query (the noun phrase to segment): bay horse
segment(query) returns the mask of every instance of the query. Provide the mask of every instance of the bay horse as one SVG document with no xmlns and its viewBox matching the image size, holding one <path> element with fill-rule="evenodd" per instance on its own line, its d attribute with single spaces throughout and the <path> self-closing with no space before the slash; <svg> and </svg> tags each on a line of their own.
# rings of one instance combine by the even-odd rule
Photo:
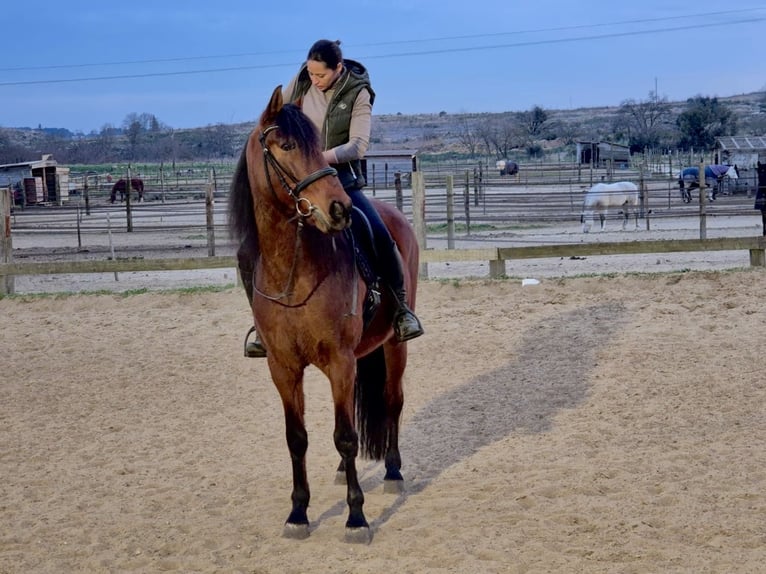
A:
<svg viewBox="0 0 766 574">
<path fill-rule="evenodd" d="M 127 180 L 124 178 L 120 178 L 113 186 L 111 191 L 110 200 L 111 203 L 115 203 L 117 191 L 120 193 L 120 202 L 125 201 L 125 196 L 127 191 Z M 144 188 L 144 183 L 142 179 L 138 178 L 130 178 L 130 187 L 138 193 L 138 198 L 139 202 L 143 202 Z"/>
<path fill-rule="evenodd" d="M 604 183 L 597 183 L 590 188 L 585 196 L 581 219 L 583 233 L 588 233 L 592 225 L 595 213 L 599 214 L 601 232 L 605 229 L 606 214 L 610 207 L 621 208 L 624 215 L 622 229 L 625 231 L 632 208 L 636 221 L 636 230 L 638 226 L 638 209 L 640 198 L 638 187 L 633 182 L 623 181 L 608 184 Z"/>
<path fill-rule="evenodd" d="M 375 460 L 385 460 L 384 491 L 401 492 L 403 481 L 398 441 L 400 417 L 403 404 L 402 379 L 407 359 L 407 343 L 397 343 L 391 325 L 395 304 L 384 292 L 378 310 L 365 327 L 363 316 L 366 287 L 355 261 L 354 238 L 347 233 L 353 206 L 332 168 L 324 160 L 317 130 L 297 105 L 284 103 L 281 86 L 276 88 L 242 151 L 230 188 L 229 221 L 233 236 L 243 242 L 256 238 L 258 252 L 253 279 L 252 317 L 268 353 L 267 360 L 271 377 L 283 403 L 287 444 L 293 469 L 292 509 L 284 525 L 283 536 L 302 539 L 309 535 L 308 508 L 310 496 L 306 470 L 307 433 L 304 420 L 304 369 L 314 364 L 329 380 L 334 409 L 334 442 L 341 459 L 336 478 L 347 485 L 348 515 L 344 537 L 350 542 L 369 542 L 372 535 L 363 511 L 364 496 L 357 475 L 356 459 L 359 452 Z M 416 237 L 407 219 L 393 206 L 380 202 L 375 203 L 401 254 L 410 306 L 414 306 L 419 259 Z"/>
</svg>

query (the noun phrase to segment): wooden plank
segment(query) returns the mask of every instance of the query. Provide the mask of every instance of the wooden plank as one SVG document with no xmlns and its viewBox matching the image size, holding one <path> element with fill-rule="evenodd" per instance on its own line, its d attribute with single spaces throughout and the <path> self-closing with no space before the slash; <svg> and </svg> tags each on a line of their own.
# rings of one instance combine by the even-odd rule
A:
<svg viewBox="0 0 766 574">
<path fill-rule="evenodd" d="M 719 238 L 702 240 L 698 239 L 621 242 L 565 244 L 499 248 L 499 259 L 522 259 L 556 257 L 633 254 L 732 250 L 749 249 L 766 249 L 766 243 L 762 237 L 743 237 L 741 238 Z"/>
<path fill-rule="evenodd" d="M 750 250 L 753 265 L 763 260 L 766 249 L 766 237 L 755 237 L 646 241 L 563 244 L 515 247 L 444 250 L 425 249 L 420 255 L 421 263 L 476 261 L 490 261 L 493 270 L 498 271 L 503 268 L 506 260 L 557 257 L 684 252 L 735 250 Z M 161 258 L 40 262 L 21 262 L 0 263 L 0 276 L 76 273 L 101 273 L 143 271 L 160 271 L 229 268 L 237 268 L 236 256 L 215 256 L 188 258 Z"/>
<path fill-rule="evenodd" d="M 0 275 L 30 275 L 72 273 L 100 273 L 142 271 L 159 271 L 228 268 L 237 268 L 237 262 L 235 256 L 217 256 L 215 257 L 180 258 L 96 260 L 72 261 L 40 262 L 12 263 L 0 265 Z"/>
<path fill-rule="evenodd" d="M 472 261 L 490 261 L 500 259 L 498 252 L 498 248 L 481 248 L 479 249 L 468 249 L 440 250 L 428 249 L 420 253 L 420 262 L 449 262 Z"/>
</svg>

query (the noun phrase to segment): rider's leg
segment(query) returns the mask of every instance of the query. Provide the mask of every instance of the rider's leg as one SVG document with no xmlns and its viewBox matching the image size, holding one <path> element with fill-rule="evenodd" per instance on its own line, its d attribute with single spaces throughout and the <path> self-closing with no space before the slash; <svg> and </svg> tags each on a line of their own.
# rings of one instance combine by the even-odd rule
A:
<svg viewBox="0 0 766 574">
<path fill-rule="evenodd" d="M 382 278 L 393 295 L 397 308 L 395 312 L 393 321 L 394 331 L 398 341 L 403 342 L 419 336 L 424 333 L 422 325 L 417 317 L 407 304 L 407 299 L 402 262 L 395 244 L 389 232 L 377 211 L 364 194 L 362 190 L 346 190 L 352 200 L 353 205 L 359 209 L 366 215 L 372 226 L 376 249 L 381 268 Z"/>
</svg>

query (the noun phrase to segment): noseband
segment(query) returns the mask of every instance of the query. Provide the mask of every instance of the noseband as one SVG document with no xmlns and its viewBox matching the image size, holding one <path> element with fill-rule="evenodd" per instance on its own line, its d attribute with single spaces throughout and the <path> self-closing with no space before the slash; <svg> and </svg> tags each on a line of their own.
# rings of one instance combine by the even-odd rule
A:
<svg viewBox="0 0 766 574">
<path fill-rule="evenodd" d="M 266 175 L 273 193 L 275 193 L 269 175 L 269 165 L 273 169 L 280 181 L 283 188 L 294 200 L 297 214 L 301 217 L 309 217 L 315 208 L 308 199 L 300 197 L 301 192 L 313 183 L 326 176 L 337 176 L 337 171 L 330 166 L 318 169 L 301 180 L 298 179 L 281 165 L 271 152 L 265 142 L 267 134 L 280 128 L 276 125 L 271 125 L 264 129 L 259 136 L 259 141 L 263 149 Z"/>
</svg>

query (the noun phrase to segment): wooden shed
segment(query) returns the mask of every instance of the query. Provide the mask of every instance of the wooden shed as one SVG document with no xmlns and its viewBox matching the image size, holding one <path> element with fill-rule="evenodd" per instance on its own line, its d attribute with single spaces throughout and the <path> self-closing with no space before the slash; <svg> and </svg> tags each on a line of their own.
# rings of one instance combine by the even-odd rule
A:
<svg viewBox="0 0 766 574">
<path fill-rule="evenodd" d="M 576 142 L 578 163 L 583 164 L 592 164 L 596 167 L 628 167 L 630 160 L 630 150 L 629 146 L 608 142 L 581 141 Z"/>
<path fill-rule="evenodd" d="M 69 181 L 70 167 L 59 166 L 51 154 L 44 154 L 40 160 L 0 165 L 0 187 L 11 187 L 14 191 L 14 203 L 21 205 L 51 203 L 61 203 L 69 198 Z"/>
<path fill-rule="evenodd" d="M 368 151 L 362 161 L 362 168 L 369 187 L 389 187 L 393 182 L 395 173 L 408 174 L 419 169 L 417 155 L 417 150 L 405 149 L 397 150 L 382 150 Z"/>
<path fill-rule="evenodd" d="M 748 169 L 755 168 L 757 162 L 766 163 L 766 136 L 725 136 L 716 138 L 716 152 L 718 155 L 717 162 L 721 164 L 732 165 L 736 164 L 739 167 Z"/>
</svg>

